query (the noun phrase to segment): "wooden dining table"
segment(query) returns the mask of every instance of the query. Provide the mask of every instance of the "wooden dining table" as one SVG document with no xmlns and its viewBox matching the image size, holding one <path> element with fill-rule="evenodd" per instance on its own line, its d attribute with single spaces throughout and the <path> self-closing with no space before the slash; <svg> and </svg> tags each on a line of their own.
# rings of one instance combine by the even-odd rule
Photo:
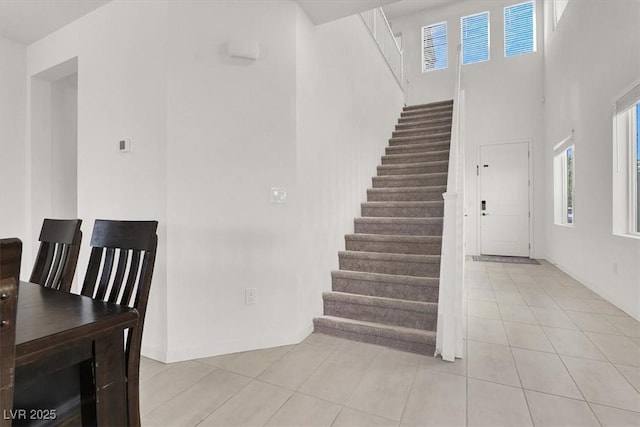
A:
<svg viewBox="0 0 640 427">
<path fill-rule="evenodd" d="M 20 388 L 20 378 L 36 381 L 54 372 L 77 365 L 80 369 L 79 388 L 82 393 L 81 416 L 83 425 L 126 426 L 127 422 L 125 355 L 124 344 L 125 331 L 138 323 L 138 313 L 135 309 L 82 296 L 42 287 L 36 284 L 21 281 L 19 285 L 16 327 L 16 391 Z M 19 408 L 17 400 L 10 415 L 16 420 L 49 421 L 55 425 L 58 414 L 54 408 Z"/>
</svg>

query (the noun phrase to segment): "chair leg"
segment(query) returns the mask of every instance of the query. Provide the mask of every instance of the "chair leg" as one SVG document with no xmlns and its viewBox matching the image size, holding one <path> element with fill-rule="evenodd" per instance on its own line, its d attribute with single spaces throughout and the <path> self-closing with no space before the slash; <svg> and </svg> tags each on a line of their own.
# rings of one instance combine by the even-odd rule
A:
<svg viewBox="0 0 640 427">
<path fill-rule="evenodd" d="M 140 427 L 141 425 L 139 394 L 139 380 L 137 371 L 135 374 L 130 376 L 127 380 L 127 387 L 128 423 L 129 427 Z"/>
</svg>

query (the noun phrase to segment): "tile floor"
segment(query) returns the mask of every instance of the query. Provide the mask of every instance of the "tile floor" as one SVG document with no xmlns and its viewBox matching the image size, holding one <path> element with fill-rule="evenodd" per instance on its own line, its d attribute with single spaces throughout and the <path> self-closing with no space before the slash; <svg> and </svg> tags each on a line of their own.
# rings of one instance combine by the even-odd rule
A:
<svg viewBox="0 0 640 427">
<path fill-rule="evenodd" d="M 156 426 L 372 426 L 640 426 L 640 324 L 550 264 L 534 265 L 502 264 L 467 261 L 468 307 L 466 357 L 452 364 L 435 358 L 400 352 L 376 346 L 314 334 L 298 345 L 220 356 L 166 365 L 147 359 L 142 362 L 141 398 L 143 426 Z"/>
</svg>

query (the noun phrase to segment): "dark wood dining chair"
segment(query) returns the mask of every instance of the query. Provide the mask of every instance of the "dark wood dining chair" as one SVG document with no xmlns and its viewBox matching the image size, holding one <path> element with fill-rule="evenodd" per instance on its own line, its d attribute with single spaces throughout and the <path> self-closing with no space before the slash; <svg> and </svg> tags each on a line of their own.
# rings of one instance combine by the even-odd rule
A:
<svg viewBox="0 0 640 427">
<path fill-rule="evenodd" d="M 82 219 L 63 220 L 55 219 L 44 219 L 39 239 L 40 245 L 32 273 L 29 281 L 47 287 L 67 292 L 70 291 L 78 259 L 82 237 L 81 227 Z"/>
<path fill-rule="evenodd" d="M 96 220 L 90 242 L 91 252 L 87 271 L 81 293 L 92 298 L 116 303 L 136 308 L 139 314 L 138 325 L 128 331 L 126 346 L 127 368 L 126 367 L 127 384 L 128 419 L 130 426 L 140 426 L 139 389 L 139 373 L 141 344 L 146 310 L 155 261 L 157 242 L 157 221 L 122 221 Z"/>
<path fill-rule="evenodd" d="M 0 427 L 11 426 L 12 422 L 9 411 L 13 408 L 13 395 L 15 364 L 15 344 L 16 326 L 15 328 L 18 288 L 22 249 L 22 242 L 18 239 L 0 239 L 0 406 L 2 413 L 0 420 Z"/>
</svg>

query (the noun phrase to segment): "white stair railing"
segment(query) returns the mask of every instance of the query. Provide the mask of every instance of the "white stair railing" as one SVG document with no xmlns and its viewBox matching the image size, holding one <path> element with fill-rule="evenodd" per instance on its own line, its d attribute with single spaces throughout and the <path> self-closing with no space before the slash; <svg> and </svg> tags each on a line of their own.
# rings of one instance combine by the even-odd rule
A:
<svg viewBox="0 0 640 427">
<path fill-rule="evenodd" d="M 381 7 L 360 13 L 360 16 L 372 35 L 395 78 L 399 85 L 403 90 L 403 51 L 398 45 L 390 25 Z"/>
<path fill-rule="evenodd" d="M 448 170 L 447 191 L 443 194 L 444 202 L 444 211 L 438 311 L 436 346 L 436 355 L 440 354 L 443 360 L 453 362 L 458 358 L 463 358 L 464 310 L 465 297 L 464 280 L 465 255 L 464 192 L 465 175 L 464 136 L 464 128 L 465 94 L 461 87 L 461 46 L 458 46 L 457 63 L 454 96 L 450 151 Z"/>
</svg>

